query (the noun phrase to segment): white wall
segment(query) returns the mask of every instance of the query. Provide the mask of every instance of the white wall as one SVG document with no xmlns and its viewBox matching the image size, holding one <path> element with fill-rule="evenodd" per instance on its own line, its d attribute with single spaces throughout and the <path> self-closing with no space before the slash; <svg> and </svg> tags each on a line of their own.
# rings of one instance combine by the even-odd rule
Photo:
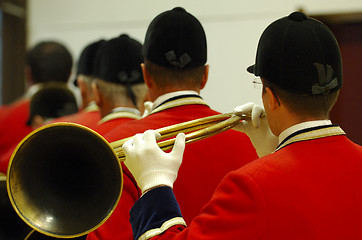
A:
<svg viewBox="0 0 362 240">
<path fill-rule="evenodd" d="M 28 45 L 33 45 L 39 41 L 52 39 L 63 42 L 70 50 L 76 60 L 84 46 L 91 42 L 101 38 L 109 39 L 125 33 L 142 42 L 149 22 L 158 14 L 177 6 L 181 6 L 198 18 L 205 28 L 208 42 L 208 63 L 210 67 L 209 82 L 201 94 L 211 107 L 221 112 L 230 112 L 235 106 L 251 101 L 261 104 L 260 89 L 254 89 L 252 82 L 253 76 L 247 73 L 245 69 L 254 62 L 258 39 L 265 27 L 273 21 L 301 8 L 308 14 L 314 14 L 358 11 L 362 11 L 362 0 L 335 1 L 325 0 L 255 0 L 251 1 L 233 0 L 140 0 L 29 0 Z"/>
</svg>

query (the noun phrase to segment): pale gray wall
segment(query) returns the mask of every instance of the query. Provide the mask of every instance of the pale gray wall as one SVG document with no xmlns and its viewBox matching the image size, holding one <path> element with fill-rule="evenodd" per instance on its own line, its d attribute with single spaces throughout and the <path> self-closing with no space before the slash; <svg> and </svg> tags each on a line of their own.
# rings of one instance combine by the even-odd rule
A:
<svg viewBox="0 0 362 240">
<path fill-rule="evenodd" d="M 252 84 L 253 76 L 246 72 L 246 67 L 252 64 L 254 60 L 258 40 L 265 27 L 273 21 L 301 8 L 308 14 L 335 13 L 362 10 L 362 0 L 335 1 L 325 0 L 255 0 L 251 1 L 231 0 L 134 0 L 29 0 L 29 21 L 28 29 L 29 37 L 28 41 L 30 46 L 39 41 L 51 39 L 62 41 L 71 51 L 75 59 L 77 59 L 83 47 L 89 43 L 101 38 L 109 39 L 117 36 L 122 33 L 126 33 L 142 42 L 149 22 L 159 13 L 177 6 L 181 6 L 198 18 L 205 28 L 208 42 L 208 63 L 210 67 L 209 81 L 206 87 L 201 93 L 212 108 L 221 112 L 228 112 L 238 105 L 250 101 L 261 104 L 260 89 L 254 89 Z"/>
</svg>

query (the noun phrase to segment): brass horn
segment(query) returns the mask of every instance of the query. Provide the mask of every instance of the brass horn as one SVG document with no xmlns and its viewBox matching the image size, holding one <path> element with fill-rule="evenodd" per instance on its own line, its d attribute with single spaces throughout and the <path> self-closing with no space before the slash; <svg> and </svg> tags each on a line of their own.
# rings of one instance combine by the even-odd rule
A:
<svg viewBox="0 0 362 240">
<path fill-rule="evenodd" d="M 115 208 L 121 195 L 123 182 L 120 162 L 125 158 L 121 145 L 130 138 L 109 143 L 100 135 L 94 131 L 81 125 L 70 123 L 54 123 L 42 127 L 32 132 L 19 143 L 9 162 L 7 188 L 11 204 L 19 216 L 32 228 L 41 233 L 52 237 L 69 238 L 79 237 L 94 230 L 107 220 Z M 214 135 L 234 127 L 237 123 L 249 117 L 244 115 L 238 116 L 228 113 L 208 117 L 166 127 L 157 130 L 161 135 L 158 145 L 164 150 L 171 149 L 175 140 L 174 136 L 181 132 L 186 133 L 186 143 L 194 142 Z"/>
</svg>

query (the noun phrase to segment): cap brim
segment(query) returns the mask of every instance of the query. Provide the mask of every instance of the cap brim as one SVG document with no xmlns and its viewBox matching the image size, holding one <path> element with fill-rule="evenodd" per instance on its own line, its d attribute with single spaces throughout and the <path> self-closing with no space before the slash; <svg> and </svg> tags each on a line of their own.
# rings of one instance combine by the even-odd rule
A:
<svg viewBox="0 0 362 240">
<path fill-rule="evenodd" d="M 255 65 L 252 65 L 248 67 L 247 70 L 249 73 L 255 74 L 254 69 L 255 71 Z"/>
</svg>

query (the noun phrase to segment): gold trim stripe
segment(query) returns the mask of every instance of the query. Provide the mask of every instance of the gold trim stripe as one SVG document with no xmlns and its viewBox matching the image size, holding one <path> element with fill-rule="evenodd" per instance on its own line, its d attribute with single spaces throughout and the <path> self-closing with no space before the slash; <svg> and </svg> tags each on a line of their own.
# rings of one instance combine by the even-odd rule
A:
<svg viewBox="0 0 362 240">
<path fill-rule="evenodd" d="M 178 99 L 162 104 L 154 109 L 155 110 L 152 110 L 150 114 L 156 113 L 164 110 L 180 106 L 187 105 L 194 105 L 192 104 L 204 105 L 208 106 L 208 105 L 203 99 L 194 97 L 188 97 L 186 98 L 182 98 Z"/>
<path fill-rule="evenodd" d="M 100 120 L 98 124 L 101 124 L 108 121 L 120 118 L 124 118 L 139 119 L 141 118 L 141 116 L 137 114 L 132 112 L 128 112 L 124 111 L 125 112 L 120 111 L 122 112 L 117 112 L 111 113 L 105 116 L 105 117 Z"/>
<path fill-rule="evenodd" d="M 175 217 L 177 218 L 173 218 L 163 223 L 161 227 L 159 228 L 149 230 L 143 234 L 137 239 L 139 240 L 146 240 L 151 238 L 162 233 L 171 227 L 176 225 L 180 225 L 187 226 L 183 218 L 181 217 Z"/>
<path fill-rule="evenodd" d="M 277 151 L 282 148 L 292 143 L 309 140 L 339 135 L 345 135 L 345 132 L 338 126 L 331 126 L 331 127 L 313 130 L 311 131 L 301 133 L 289 139 L 277 148 L 275 151 Z"/>
<path fill-rule="evenodd" d="M 98 106 L 94 103 L 89 104 L 85 109 L 84 107 L 84 111 L 88 112 L 99 111 L 99 110 Z"/>
</svg>

